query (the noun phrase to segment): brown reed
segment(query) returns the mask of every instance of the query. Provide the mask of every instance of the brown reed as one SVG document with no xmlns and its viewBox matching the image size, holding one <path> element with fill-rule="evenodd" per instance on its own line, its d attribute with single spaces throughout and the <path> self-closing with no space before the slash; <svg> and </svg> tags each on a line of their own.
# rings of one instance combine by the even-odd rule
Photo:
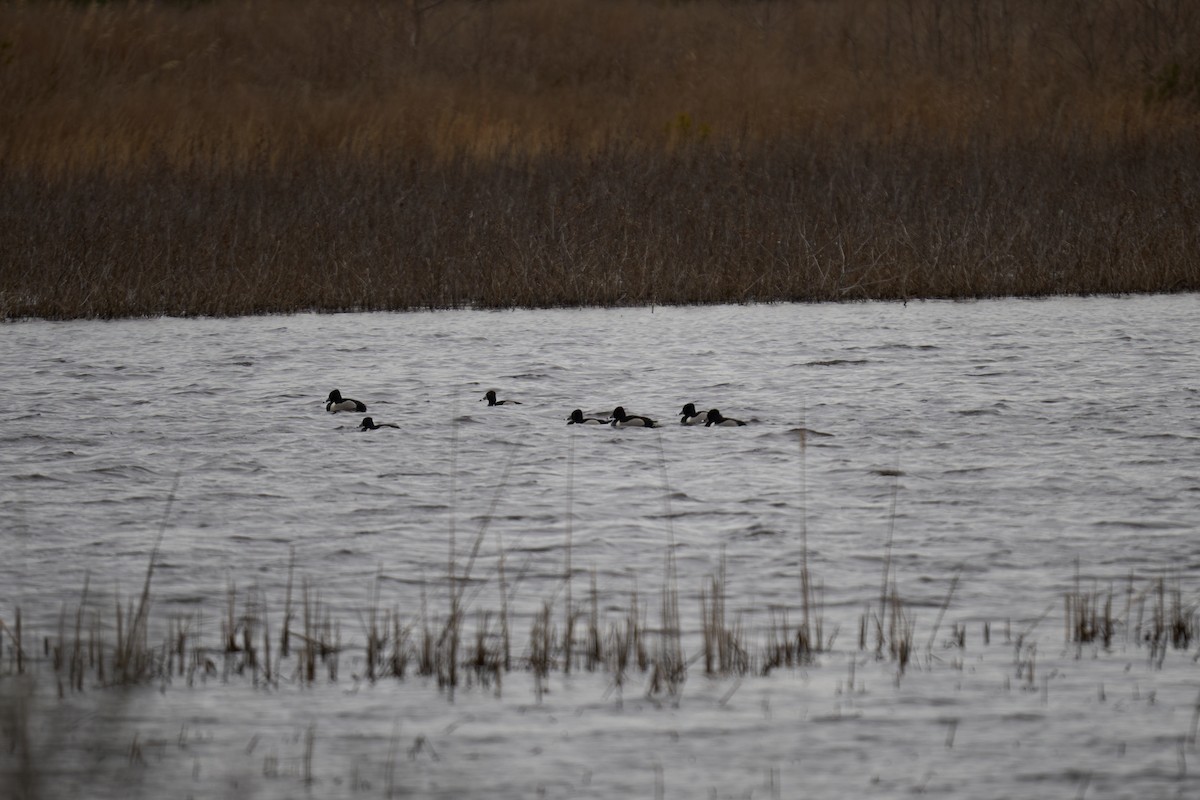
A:
<svg viewBox="0 0 1200 800">
<path fill-rule="evenodd" d="M 657 643 L 652 662 L 652 669 L 647 691 L 647 696 L 665 695 L 676 702 L 686 679 L 687 663 L 682 642 L 682 625 L 679 610 L 678 573 L 675 550 L 674 517 L 671 507 L 671 488 L 661 434 L 657 439 L 664 515 L 667 525 L 667 538 L 664 559 L 663 582 L 660 595 L 660 612 Z M 723 618 L 716 622 L 723 626 L 718 636 L 724 637 Z M 703 627 L 707 633 L 710 629 L 707 620 Z M 702 610 L 702 619 L 706 614 L 706 610 Z M 720 612 L 723 617 L 723 604 Z"/>
<path fill-rule="evenodd" d="M 1178 574 L 1155 578 L 1148 589 L 1142 593 L 1139 604 L 1139 618 L 1136 626 L 1138 639 L 1149 646 L 1150 661 L 1161 667 L 1168 648 L 1187 649 L 1200 632 L 1200 615 L 1197 610 L 1197 604 L 1184 602 Z M 1151 602 L 1150 619 L 1144 623 L 1146 601 Z"/>
<path fill-rule="evenodd" d="M 630 596 L 629 604 L 622 620 L 610 624 L 607 639 L 604 663 L 612 677 L 614 686 L 619 689 L 623 686 L 628 672 L 632 667 L 644 672 L 648 668 L 649 656 L 646 648 L 644 635 L 646 626 L 639 603 L 638 592 L 635 584 Z"/>
<path fill-rule="evenodd" d="M 726 620 L 726 560 L 723 548 L 716 573 L 709 576 L 700 591 L 700 607 L 705 671 L 705 675 L 742 675 L 750 669 L 750 656 L 743 643 L 743 626 L 739 618 L 731 627 Z"/>
<path fill-rule="evenodd" d="M 665 577 L 660 596 L 660 611 L 657 644 L 650 662 L 651 672 L 647 689 L 647 696 L 664 696 L 676 701 L 686 680 L 687 662 L 682 642 L 682 631 L 679 610 L 679 599 L 676 561 L 673 541 L 669 541 L 665 557 Z"/>
<path fill-rule="evenodd" d="M 247 611 L 234 622 L 240 635 L 231 651 L 228 626 L 219 626 L 214 648 L 201 633 L 199 609 L 190 620 L 171 615 L 160 623 L 152 618 L 153 605 L 146 602 L 144 630 L 165 632 L 160 646 L 151 646 L 149 636 L 132 635 L 136 604 L 117 603 L 111 617 L 101 618 L 102 605 L 84 591 L 76 608 L 63 608 L 53 634 L 43 637 L 43 657 L 16 664 L 14 655 L 6 666 L 6 676 L 49 670 L 62 693 L 86 691 L 90 687 L 161 681 L 164 686 L 186 675 L 187 685 L 219 674 L 225 681 L 249 674 L 255 686 L 279 685 L 282 675 L 301 685 L 339 681 L 339 659 L 343 651 L 374 666 L 374 675 L 404 679 L 410 659 L 443 690 L 454 691 L 464 676 L 499 693 L 504 676 L 515 670 L 529 671 L 539 698 L 553 673 L 566 673 L 566 646 L 555 623 L 559 610 L 548 600 L 530 615 L 529 641 L 524 657 L 506 666 L 495 613 L 486 608 L 475 608 L 473 628 L 456 632 L 472 644 L 459 654 L 445 645 L 446 624 L 426 619 L 425 641 L 414 641 L 395 610 L 364 629 L 363 640 L 342 644 L 341 622 L 311 588 L 309 578 L 302 575 L 300 612 L 303 628 L 292 633 L 301 644 L 288 656 L 271 653 L 266 599 L 253 587 L 238 597 L 235 582 L 229 581 L 221 615 L 241 603 Z M 695 597 L 701 622 L 698 651 L 689 657 L 678 621 L 679 592 L 671 580 L 664 581 L 658 626 L 649 631 L 636 586 L 616 620 L 608 620 L 606 637 L 597 635 L 605 620 L 592 620 L 584 662 L 590 669 L 605 670 L 618 690 L 633 671 L 642 674 L 648 695 L 677 698 L 692 662 L 703 661 L 706 675 L 735 678 L 752 669 L 766 674 L 783 665 L 817 665 L 816 655 L 829 650 L 803 649 L 805 641 L 786 620 L 797 607 L 773 606 L 762 646 L 751 646 L 740 622 L 731 626 L 724 619 L 725 576 L 720 567 Z M 1144 648 L 1152 665 L 1161 667 L 1168 650 L 1187 651 L 1196 637 L 1197 603 L 1185 599 L 1179 575 L 1157 576 L 1136 586 L 1141 611 L 1136 620 L 1106 616 L 1112 592 L 1086 591 L 1078 572 L 1065 608 L 1065 642 L 1077 645 L 1085 632 L 1097 642 L 1104 628 L 1132 627 L 1132 645 Z M 860 625 L 881 631 L 877 657 L 896 663 L 898 681 L 914 656 L 915 620 L 891 581 L 882 614 L 864 613 Z M 1025 691 L 1037 690 L 1035 629 L 1058 603 L 1053 603 L 1043 615 L 1013 636 L 1015 678 Z M 954 624 L 953 640 L 962 649 L 965 626 Z M 263 641 L 262 650 L 247 646 L 246 633 Z M 220 670 L 210 655 L 220 652 L 227 663 Z M 371 591 L 372 603 L 383 604 L 378 586 Z M 117 631 L 115 640 L 105 640 L 104 631 Z M 674 569 L 667 555 L 667 577 Z M 87 634 L 84 619 L 92 620 Z"/>
<path fill-rule="evenodd" d="M 961 565 L 952 579 L 945 598 L 937 613 L 926 647 L 927 656 L 931 655 L 941 623 L 949 607 L 958 583 L 961 571 Z M 965 627 L 954 623 L 952 627 L 952 640 L 961 650 L 965 640 Z"/>
<path fill-rule="evenodd" d="M 1049 4 L 1033 0 L 797 2 L 528 0 L 402 4 L 379 0 L 214 2 L 200 4 L 44 2 L 0 6 L 0 318 L 228 314 L 319 310 L 690 303 L 1143 292 L 1199 290 L 1200 200 L 1200 69 L 1192 57 L 1200 40 L 1200 7 L 1182 0 Z"/>
<path fill-rule="evenodd" d="M 595 568 L 592 569 L 590 584 L 590 609 L 588 619 L 586 644 L 585 649 L 585 665 L 588 672 L 593 672 L 600 667 L 604 660 L 604 649 L 601 634 L 599 606 L 599 595 L 597 587 L 597 577 Z"/>
<path fill-rule="evenodd" d="M 543 602 L 541 610 L 534 618 L 530 632 L 529 665 L 534 677 L 536 697 L 540 701 L 546 689 L 545 685 L 554 662 L 553 657 L 557 639 L 552 617 L 552 605 L 548 602 Z"/>
<path fill-rule="evenodd" d="M 873 613 L 869 604 L 860 619 L 859 628 L 859 649 L 865 649 L 869 630 L 873 625 L 875 632 L 875 648 L 876 658 L 882 659 L 886 647 L 889 659 L 898 664 L 897 681 L 905 671 L 912 654 L 912 645 L 915 632 L 915 621 L 898 591 L 892 555 L 895 530 L 897 500 L 899 492 L 899 476 L 903 474 L 898 467 L 887 472 L 893 477 L 888 527 L 883 549 L 883 570 L 879 596 L 879 609 L 877 613 Z M 944 604 L 948 606 L 953 589 L 957 582 L 956 577 Z M 940 614 L 932 635 L 942 619 Z"/>
<path fill-rule="evenodd" d="M 381 627 L 379 617 L 379 596 L 382 571 L 378 570 L 373 585 L 368 610 L 368 618 L 366 628 L 366 651 L 365 660 L 367 681 L 374 682 L 376 678 L 376 667 L 386 644 L 386 637 L 380 633 Z M 386 631 L 388 627 L 384 620 L 381 629 Z"/>
<path fill-rule="evenodd" d="M 1113 589 L 1111 584 L 1105 593 L 1095 586 L 1090 592 L 1083 589 L 1077 560 L 1073 590 L 1064 595 L 1064 616 L 1067 628 L 1067 641 L 1077 643 L 1077 656 L 1081 651 L 1082 645 L 1098 641 L 1106 650 L 1111 646 L 1115 628 L 1113 613 Z"/>
</svg>

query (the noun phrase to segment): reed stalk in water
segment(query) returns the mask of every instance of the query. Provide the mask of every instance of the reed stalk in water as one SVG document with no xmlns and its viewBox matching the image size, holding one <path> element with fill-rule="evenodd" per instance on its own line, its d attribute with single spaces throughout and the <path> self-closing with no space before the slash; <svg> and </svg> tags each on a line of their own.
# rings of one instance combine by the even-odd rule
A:
<svg viewBox="0 0 1200 800">
<path fill-rule="evenodd" d="M 342 652 L 375 665 L 375 675 L 404 679 L 409 661 L 444 689 L 455 689 L 463 673 L 497 690 L 506 673 L 528 670 L 540 694 L 553 673 L 566 673 L 566 647 L 555 621 L 560 611 L 547 599 L 529 614 L 529 643 L 524 655 L 506 666 L 502 641 L 496 630 L 500 615 L 487 608 L 475 608 L 473 628 L 464 625 L 456 634 L 472 645 L 462 648 L 458 664 L 446 663 L 453 653 L 445 646 L 446 624 L 429 618 L 414 620 L 425 632 L 415 641 L 395 610 L 365 627 L 362 641 L 341 642 L 341 620 L 302 575 L 300 581 L 300 645 L 288 657 L 271 650 L 265 599 L 251 589 L 238 598 L 233 580 L 227 586 L 218 618 L 241 601 L 248 610 L 234 623 L 241 635 L 229 651 L 229 628 L 223 623 L 210 643 L 199 628 L 199 608 L 190 622 L 176 615 L 155 621 L 149 603 L 144 621 L 131 626 L 137 604 L 99 605 L 87 590 L 74 608 L 64 607 L 54 623 L 55 633 L 42 637 L 44 656 L 17 663 L 15 652 L 6 663 L 5 678 L 50 672 L 65 694 L 94 687 L 186 679 L 187 685 L 220 674 L 225 681 L 249 673 L 255 685 L 276 686 L 288 676 L 298 685 L 314 684 L 323 675 L 336 684 Z M 761 646 L 752 646 L 741 622 L 727 623 L 724 599 L 729 591 L 720 567 L 694 597 L 701 625 L 687 646 L 679 621 L 679 594 L 669 549 L 657 625 L 649 631 L 636 585 L 614 619 L 602 620 L 594 589 L 584 665 L 608 673 L 615 689 L 621 689 L 632 674 L 641 674 L 651 695 L 678 696 L 692 662 L 701 661 L 706 673 L 718 677 L 739 676 L 751 669 L 767 674 L 782 666 L 818 666 L 817 656 L 829 648 L 813 649 L 788 620 L 800 605 L 772 605 Z M 1110 616 L 1111 591 L 1085 591 L 1079 573 L 1065 603 L 1050 603 L 1043 614 L 1011 637 L 1016 678 L 1027 690 L 1036 686 L 1037 627 L 1055 608 L 1065 608 L 1065 644 L 1077 646 L 1083 633 L 1099 643 L 1106 627 L 1131 629 L 1131 644 L 1145 649 L 1150 663 L 1159 668 L 1169 651 L 1186 653 L 1196 639 L 1198 602 L 1185 597 L 1180 576 L 1159 576 L 1138 582 L 1130 578 L 1144 610 L 1131 618 Z M 895 663 L 902 676 L 912 658 L 917 623 L 893 580 L 889 582 L 884 611 L 864 613 L 860 624 L 878 629 L 882 641 L 876 657 Z M 953 642 L 962 649 L 965 626 L 954 623 Z M 382 607 L 385 600 L 377 583 L 369 601 Z M 245 646 L 247 630 L 252 640 L 262 638 L 262 648 Z M 90 612 L 92 632 L 84 643 L 84 623 Z M 222 671 L 212 660 L 217 652 L 228 662 Z M 115 641 L 104 641 L 103 630 L 117 631 Z M 953 579 L 942 608 L 948 608 L 954 585 Z M 116 608 L 102 619 L 100 608 Z M 151 647 L 151 632 L 161 643 Z M 130 633 L 141 626 L 145 636 Z M 928 640 L 936 641 L 936 626 Z"/>
</svg>

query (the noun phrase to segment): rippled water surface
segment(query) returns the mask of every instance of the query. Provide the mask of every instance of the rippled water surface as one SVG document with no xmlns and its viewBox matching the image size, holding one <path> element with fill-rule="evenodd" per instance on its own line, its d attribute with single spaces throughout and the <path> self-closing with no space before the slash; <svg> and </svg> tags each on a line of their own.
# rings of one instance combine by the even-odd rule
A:
<svg viewBox="0 0 1200 800">
<path fill-rule="evenodd" d="M 1200 692 L 1196 645 L 1172 651 L 1158 667 L 1138 641 L 1152 581 L 1165 575 L 1194 614 L 1200 561 L 1200 301 L 1193 295 L 1118 299 L 394 314 L 11 324 L 0 328 L 0 379 L 8 391 L 0 434 L 0 620 L 10 627 L 19 606 L 29 643 L 57 629 L 61 609 L 79 604 L 86 579 L 90 602 L 107 608 L 140 592 L 156 537 L 162 534 L 151 594 L 159 619 L 200 612 L 215 639 L 229 590 L 256 595 L 279 627 L 292 554 L 296 583 L 307 581 L 347 645 L 337 679 L 265 690 L 240 677 L 121 691 L 94 687 L 58 699 L 48 666 L 29 703 L 44 795 L 317 797 L 398 795 L 520 797 L 899 797 L 918 792 L 948 797 L 1200 797 L 1194 714 Z M 369 683 L 360 674 L 364 619 L 377 577 L 381 604 L 409 620 L 445 613 L 448 563 L 469 577 L 467 616 L 501 612 L 501 561 L 518 658 L 524 658 L 533 616 L 549 602 L 561 629 L 567 592 L 590 614 L 592 579 L 603 624 L 621 619 L 635 589 L 654 629 L 672 542 L 686 655 L 700 653 L 700 589 L 725 559 L 727 612 L 754 651 L 763 648 L 773 609 L 798 616 L 802 558 L 822 588 L 825 635 L 833 644 L 811 664 L 762 676 L 707 678 L 695 661 L 679 694 L 651 694 L 647 675 L 636 671 L 618 688 L 608 673 L 554 672 L 544 695 L 520 667 L 499 687 L 462 687 L 451 696 L 428 677 Z M 886 563 L 912 618 L 918 653 L 906 669 L 859 646 L 859 619 L 878 603 Z M 1078 649 L 1066 641 L 1063 594 L 1084 587 L 1114 591 L 1120 625 L 1111 648 Z M 617 405 L 661 420 L 661 430 L 566 426 L 571 409 L 604 416 Z M 356 430 L 361 414 L 326 414 L 322 402 L 335 386 L 399 429 Z M 680 427 L 675 414 L 685 401 L 748 421 L 744 428 Z M 522 405 L 489 407 L 478 399 L 490 388 Z M 958 625 L 967 631 L 963 648 L 944 641 Z M 11 672 L 12 647 L 5 640 L 0 673 Z"/>
</svg>

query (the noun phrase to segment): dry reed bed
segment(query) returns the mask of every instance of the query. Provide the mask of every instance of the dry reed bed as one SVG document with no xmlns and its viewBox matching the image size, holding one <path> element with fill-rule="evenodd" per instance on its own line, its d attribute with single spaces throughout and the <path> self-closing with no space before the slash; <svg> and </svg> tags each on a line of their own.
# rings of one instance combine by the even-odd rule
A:
<svg viewBox="0 0 1200 800">
<path fill-rule="evenodd" d="M 803 2 L 508 0 L 504 2 L 217 2 L 194 4 L 5 4 L 0 14 L 0 318 L 257 313 L 302 310 L 645 304 L 1199 290 L 1200 7 L 1178 0 L 1042 4 L 1031 0 Z"/>
</svg>

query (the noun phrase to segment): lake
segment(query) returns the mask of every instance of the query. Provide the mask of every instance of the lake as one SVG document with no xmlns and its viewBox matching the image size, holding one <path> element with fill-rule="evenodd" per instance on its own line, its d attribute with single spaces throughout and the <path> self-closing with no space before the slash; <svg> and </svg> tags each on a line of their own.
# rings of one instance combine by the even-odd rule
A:
<svg viewBox="0 0 1200 800">
<path fill-rule="evenodd" d="M 1200 574 L 1200 298 L 1193 294 L 1118 298 L 335 315 L 12 323 L 0 328 L 0 381 L 10 388 L 1 433 L 0 689 L 10 713 L 0 729 L 0 785 L 37 797 L 616 797 L 1194 797 L 1200 790 L 1196 732 L 1200 695 L 1194 641 L 1155 642 L 1165 616 L 1194 632 Z M 70 640 L 81 600 L 85 627 L 113 645 L 116 615 L 140 596 L 157 542 L 149 593 L 151 649 L 181 624 L 209 661 L 191 674 L 120 687 L 91 670 L 78 690 L 52 668 L 52 645 Z M 463 659 L 481 627 L 494 647 L 503 619 L 511 629 L 511 669 L 488 677 L 465 670 L 453 689 L 411 667 L 403 679 L 368 675 L 365 650 L 372 609 L 410 630 L 414 665 L 422 627 L 437 629 L 451 616 L 453 593 L 463 621 Z M 286 659 L 273 681 L 230 668 L 221 633 L 228 617 L 254 616 L 277 646 L 289 593 L 340 651 L 311 681 Z M 583 660 L 589 623 L 608 642 L 636 602 L 650 658 L 679 646 L 687 674 L 665 689 L 635 665 L 621 675 Z M 703 618 L 716 578 L 725 628 L 746 654 L 748 669 L 705 675 Z M 821 645 L 803 659 L 762 673 L 785 614 L 793 631 L 805 616 L 802 574 L 810 576 L 808 615 L 821 621 Z M 660 420 L 659 429 L 566 425 L 573 408 L 605 418 L 616 406 Z M 678 411 L 687 401 L 748 422 L 744 427 L 680 426 Z M 1108 640 L 1079 641 L 1068 607 L 1112 620 Z M 325 412 L 331 389 L 367 403 L 367 414 Z M 19 607 L 27 662 L 17 676 L 12 632 Z M 551 642 L 545 675 L 532 668 L 539 638 Z M 569 616 L 577 622 L 571 663 L 562 648 Z M 400 427 L 358 430 L 363 415 Z M 520 405 L 480 402 L 489 388 Z"/>
</svg>

